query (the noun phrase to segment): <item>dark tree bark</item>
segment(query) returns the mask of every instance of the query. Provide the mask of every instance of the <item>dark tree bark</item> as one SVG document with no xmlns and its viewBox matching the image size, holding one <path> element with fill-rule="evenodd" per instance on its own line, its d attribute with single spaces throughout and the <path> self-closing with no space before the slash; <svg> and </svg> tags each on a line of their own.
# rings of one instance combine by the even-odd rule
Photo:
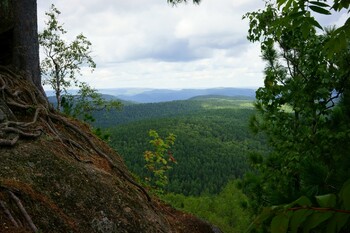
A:
<svg viewBox="0 0 350 233">
<path fill-rule="evenodd" d="M 0 0 L 0 39 L 1 45 L 0 65 L 10 65 L 16 69 L 19 72 L 23 73 L 26 78 L 33 83 L 40 92 L 44 94 L 43 87 L 42 89 L 39 62 L 39 50 L 37 20 L 37 5 L 36 0 Z"/>
<path fill-rule="evenodd" d="M 12 57 L 13 27 L 14 23 L 13 14 L 13 10 L 12 1 L 10 0 L 0 0 L 0 65 L 8 65 L 12 63 Z"/>
</svg>

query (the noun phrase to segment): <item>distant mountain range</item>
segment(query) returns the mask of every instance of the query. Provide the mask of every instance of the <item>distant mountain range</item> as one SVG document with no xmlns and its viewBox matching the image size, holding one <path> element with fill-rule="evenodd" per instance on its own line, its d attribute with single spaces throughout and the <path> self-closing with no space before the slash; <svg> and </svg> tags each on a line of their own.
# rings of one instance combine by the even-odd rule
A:
<svg viewBox="0 0 350 233">
<path fill-rule="evenodd" d="M 102 98 L 107 101 L 113 101 L 111 100 L 120 101 L 123 105 L 127 105 L 136 104 L 133 102 L 120 99 L 117 97 L 113 95 L 103 94 L 102 93 Z M 51 95 L 50 95 L 47 93 L 46 93 L 48 97 L 49 102 L 51 103 L 55 106 L 57 105 L 57 101 L 55 96 Z"/>
<path fill-rule="evenodd" d="M 174 90 L 162 89 L 148 90 L 138 94 L 132 95 L 118 95 L 117 97 L 120 99 L 137 102 L 142 103 L 149 103 L 164 102 L 176 100 L 184 100 L 192 98 L 198 96 L 210 95 L 231 96 L 242 96 L 255 97 L 255 89 L 229 88 L 213 88 L 211 89 L 190 89 Z"/>
<path fill-rule="evenodd" d="M 198 89 L 183 89 L 179 90 L 163 89 L 153 89 L 123 88 L 121 89 L 103 89 L 97 90 L 101 93 L 109 97 L 113 96 L 118 99 L 128 101 L 140 103 L 154 103 L 171 101 L 178 100 L 186 100 L 194 97 L 201 96 L 213 95 L 222 96 L 228 96 L 232 97 L 237 96 L 242 96 L 254 99 L 255 97 L 255 89 L 241 88 L 220 88 Z M 46 91 L 48 96 L 52 96 L 54 92 L 50 91 Z M 73 89 L 71 92 L 72 94 L 77 93 Z"/>
</svg>

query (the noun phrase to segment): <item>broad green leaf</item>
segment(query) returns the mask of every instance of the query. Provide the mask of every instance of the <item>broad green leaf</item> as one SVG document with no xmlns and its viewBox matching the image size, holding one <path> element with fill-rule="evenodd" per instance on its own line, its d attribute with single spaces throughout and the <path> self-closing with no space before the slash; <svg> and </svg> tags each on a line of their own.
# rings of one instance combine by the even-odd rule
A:
<svg viewBox="0 0 350 233">
<path fill-rule="evenodd" d="M 291 14 L 290 13 L 290 17 L 293 19 L 300 17 L 303 17 L 305 13 L 305 11 L 297 11 L 299 12 L 295 12 Z"/>
<path fill-rule="evenodd" d="M 347 180 L 344 184 L 339 194 L 340 200 L 341 198 L 343 208 L 347 209 L 345 210 L 350 210 L 350 180 Z"/>
<path fill-rule="evenodd" d="M 291 233 L 297 233 L 298 229 L 302 223 L 306 220 L 307 217 L 313 213 L 313 211 L 308 209 L 301 209 L 296 211 L 295 211 L 292 216 L 290 221 Z"/>
<path fill-rule="evenodd" d="M 311 231 L 310 230 L 315 228 L 328 219 L 333 216 L 334 213 L 332 212 L 318 212 L 314 211 L 306 220 L 303 224 L 303 233 L 307 233 Z"/>
<path fill-rule="evenodd" d="M 305 20 L 307 20 L 307 22 L 315 27 L 319 28 L 319 29 L 323 30 L 323 27 L 318 23 L 320 22 L 316 21 L 313 17 L 305 17 Z"/>
<path fill-rule="evenodd" d="M 278 8 L 279 8 L 288 0 L 277 0 Z"/>
<path fill-rule="evenodd" d="M 263 210 L 256 220 L 258 223 L 258 224 L 263 222 L 267 219 L 270 218 L 273 212 L 272 212 L 271 208 L 264 208 Z"/>
<path fill-rule="evenodd" d="M 332 208 L 335 207 L 337 199 L 335 194 L 327 194 L 325 195 L 317 196 L 315 197 L 320 207 L 328 207 Z"/>
<path fill-rule="evenodd" d="M 331 7 L 329 5 L 323 2 L 315 1 L 309 1 L 310 4 L 315 5 L 321 7 Z"/>
<path fill-rule="evenodd" d="M 278 215 L 274 217 L 271 223 L 271 233 L 283 233 L 287 232 L 288 229 L 289 219 L 286 215 L 282 214 L 283 215 Z"/>
<path fill-rule="evenodd" d="M 316 6 L 312 5 L 314 6 L 309 6 L 311 10 L 312 10 L 318 13 L 322 14 L 329 15 L 331 14 L 329 10 L 323 8 L 318 6 Z"/>
<path fill-rule="evenodd" d="M 253 221 L 247 229 L 246 232 L 250 232 L 253 229 L 258 225 L 260 225 L 266 220 L 271 217 L 273 213 L 271 209 L 272 208 L 267 208 L 264 208 L 257 218 Z"/>
<path fill-rule="evenodd" d="M 330 233 L 339 232 L 347 222 L 350 216 L 349 214 L 343 213 L 336 213 L 328 220 L 326 229 L 326 233 Z"/>
<path fill-rule="evenodd" d="M 304 206 L 308 206 L 308 207 L 312 205 L 311 201 L 305 196 L 303 196 L 301 197 L 292 203 L 295 205 Z"/>
<path fill-rule="evenodd" d="M 289 9 L 293 1 L 294 0 L 288 0 L 288 1 L 283 9 L 285 12 L 288 12 Z"/>
</svg>

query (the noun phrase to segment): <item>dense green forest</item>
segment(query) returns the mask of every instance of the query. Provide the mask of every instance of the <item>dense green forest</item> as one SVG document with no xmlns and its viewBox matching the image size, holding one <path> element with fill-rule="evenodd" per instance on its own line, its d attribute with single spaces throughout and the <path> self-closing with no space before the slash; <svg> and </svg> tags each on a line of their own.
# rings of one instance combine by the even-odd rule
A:
<svg viewBox="0 0 350 233">
<path fill-rule="evenodd" d="M 258 152 L 265 153 L 267 149 L 264 139 L 260 136 L 255 136 L 250 133 L 248 125 L 249 119 L 254 112 L 252 100 L 239 97 L 206 96 L 184 101 L 179 101 L 160 103 L 125 106 L 124 111 L 113 113 L 114 120 L 107 123 L 120 122 L 114 126 L 108 129 L 111 139 L 110 143 L 123 157 L 130 170 L 142 178 L 148 174 L 144 167 L 145 163 L 143 156 L 143 152 L 150 149 L 148 131 L 153 129 L 163 136 L 170 132 L 175 134 L 177 138 L 172 152 L 177 162 L 169 172 L 169 184 L 166 188 L 167 191 L 185 195 L 218 194 L 229 180 L 242 177 L 249 168 L 247 159 L 250 153 Z M 128 123 L 123 124 L 119 120 L 125 120 L 129 114 L 134 114 L 135 118 L 130 118 Z M 102 119 L 97 119 L 97 123 Z"/>
<path fill-rule="evenodd" d="M 248 198 L 238 187 L 240 183 L 236 178 L 242 178 L 250 169 L 248 158 L 255 154 L 264 155 L 269 154 L 266 139 L 260 134 L 253 134 L 249 128 L 249 121 L 256 112 L 254 108 L 254 99 L 242 96 L 231 97 L 223 96 L 199 96 L 186 100 L 145 104 L 129 103 L 124 105 L 122 110 L 101 111 L 93 113 L 95 118 L 94 127 L 100 127 L 110 135 L 109 144 L 120 153 L 128 167 L 140 182 L 151 175 L 145 167 L 146 163 L 143 155 L 146 150 L 151 150 L 149 130 L 156 130 L 163 138 L 170 133 L 176 134 L 176 140 L 171 152 L 177 162 L 166 174 L 170 182 L 164 187 L 165 193 L 159 197 L 174 207 L 196 215 L 219 227 L 224 232 L 243 232 L 252 221 L 252 214 Z"/>
<path fill-rule="evenodd" d="M 138 104 L 135 103 L 122 101 L 124 106 L 122 111 L 112 110 L 109 112 L 95 112 L 93 115 L 95 118 L 94 126 L 105 128 L 118 125 L 141 120 L 185 115 L 199 113 L 205 109 L 224 108 L 234 108 L 247 107 L 253 108 L 252 102 L 252 98 L 244 96 L 239 97 L 211 96 L 199 96 L 186 100 L 182 100 L 156 103 Z"/>
</svg>

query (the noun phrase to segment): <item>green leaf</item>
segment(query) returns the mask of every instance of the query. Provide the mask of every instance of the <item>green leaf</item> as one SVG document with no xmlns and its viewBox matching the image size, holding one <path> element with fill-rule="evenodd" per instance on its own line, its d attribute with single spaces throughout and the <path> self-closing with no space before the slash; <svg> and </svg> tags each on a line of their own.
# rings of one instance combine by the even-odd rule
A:
<svg viewBox="0 0 350 233">
<path fill-rule="evenodd" d="M 302 209 L 295 211 L 292 216 L 290 221 L 291 233 L 297 233 L 298 229 L 302 223 L 306 220 L 307 217 L 313 213 L 313 211 L 311 210 L 305 209 Z"/>
<path fill-rule="evenodd" d="M 326 233 L 330 233 L 339 232 L 347 222 L 350 216 L 349 214 L 343 213 L 336 213 L 328 220 L 326 229 Z"/>
<path fill-rule="evenodd" d="M 310 200 L 305 196 L 301 196 L 300 198 L 293 202 L 294 205 L 305 206 L 310 207 L 312 204 Z"/>
<path fill-rule="evenodd" d="M 339 196 L 342 202 L 343 209 L 344 207 L 346 210 L 350 210 L 350 180 L 347 180 L 344 184 L 341 190 L 340 191 Z"/>
<path fill-rule="evenodd" d="M 303 233 L 307 233 L 311 231 L 310 230 L 315 228 L 328 219 L 333 216 L 334 213 L 332 212 L 314 212 L 314 213 L 310 215 L 304 223 L 303 226 Z"/>
<path fill-rule="evenodd" d="M 293 1 L 294 0 L 288 0 L 288 1 L 285 6 L 283 10 L 286 12 L 288 12 L 289 9 Z"/>
<path fill-rule="evenodd" d="M 303 17 L 305 13 L 305 11 L 296 11 L 298 12 L 291 13 L 290 16 L 292 19 L 297 19 L 295 18 Z"/>
<path fill-rule="evenodd" d="M 310 30 L 310 27 L 308 26 L 309 25 L 303 24 L 301 28 L 303 38 L 307 38 L 309 34 Z"/>
<path fill-rule="evenodd" d="M 323 30 L 323 27 L 318 23 L 320 22 L 316 21 L 313 17 L 305 17 L 305 20 L 307 20 L 307 22 L 313 26 L 318 28 L 322 30 Z"/>
<path fill-rule="evenodd" d="M 323 2 L 315 1 L 309 1 L 310 4 L 315 5 L 321 7 L 331 7 L 329 5 Z"/>
<path fill-rule="evenodd" d="M 267 208 L 264 208 L 257 218 L 255 219 L 254 223 L 257 225 L 263 224 L 262 223 L 273 215 L 273 211 L 269 208 L 265 207 Z"/>
<path fill-rule="evenodd" d="M 314 6 L 309 6 L 311 10 L 312 10 L 318 13 L 322 14 L 329 15 L 331 14 L 329 10 L 323 8 L 318 6 L 316 6 L 312 5 Z"/>
<path fill-rule="evenodd" d="M 332 208 L 335 207 L 337 199 L 335 194 L 327 194 L 325 195 L 317 196 L 315 197 L 320 207 L 328 207 Z"/>
<path fill-rule="evenodd" d="M 287 232 L 288 228 L 289 220 L 288 216 L 284 215 L 278 215 L 275 217 L 273 219 L 271 223 L 271 233 L 283 233 Z"/>
<path fill-rule="evenodd" d="M 279 8 L 288 0 L 277 0 L 278 8 Z"/>
</svg>

